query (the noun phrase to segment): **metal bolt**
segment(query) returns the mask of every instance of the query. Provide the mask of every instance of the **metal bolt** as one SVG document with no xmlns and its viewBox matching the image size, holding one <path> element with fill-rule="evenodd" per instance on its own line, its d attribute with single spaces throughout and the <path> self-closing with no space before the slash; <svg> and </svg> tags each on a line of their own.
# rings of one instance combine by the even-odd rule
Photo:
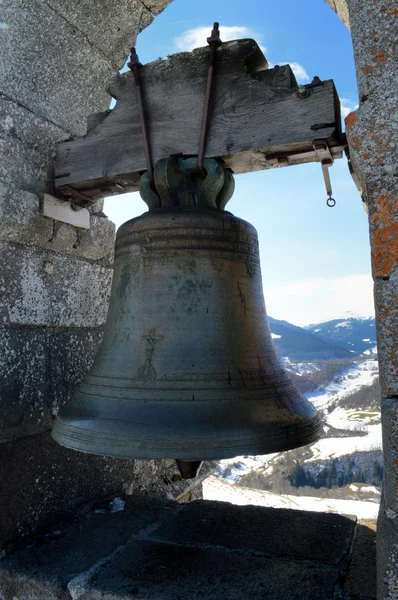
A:
<svg viewBox="0 0 398 600">
<path fill-rule="evenodd" d="M 310 94 L 310 90 L 304 85 L 299 85 L 297 91 L 297 96 L 301 99 L 307 98 Z"/>
</svg>

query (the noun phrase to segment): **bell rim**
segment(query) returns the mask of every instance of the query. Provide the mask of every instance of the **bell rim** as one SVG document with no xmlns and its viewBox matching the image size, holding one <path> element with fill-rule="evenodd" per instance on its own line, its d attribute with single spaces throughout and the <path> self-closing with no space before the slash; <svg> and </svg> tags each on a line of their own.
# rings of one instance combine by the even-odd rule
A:
<svg viewBox="0 0 398 600">
<path fill-rule="evenodd" d="M 284 429 L 278 428 L 278 435 L 271 437 L 269 427 L 263 433 L 263 440 L 260 434 L 248 435 L 246 440 L 240 438 L 221 439 L 216 435 L 211 437 L 197 436 L 196 438 L 180 440 L 179 445 L 177 438 L 167 446 L 164 436 L 146 437 L 141 439 L 141 444 L 132 444 L 133 440 L 137 440 L 137 436 L 121 436 L 117 433 L 99 437 L 98 431 L 92 431 L 75 426 L 57 418 L 51 433 L 52 438 L 61 445 L 67 448 L 89 454 L 105 456 L 121 459 L 134 460 L 169 459 L 196 460 L 219 460 L 243 455 L 258 456 L 278 453 L 305 446 L 314 443 L 322 437 L 322 424 L 318 412 L 313 418 L 304 422 L 289 423 Z M 210 442 L 214 443 L 214 447 L 208 447 Z M 249 445 L 249 439 L 253 440 Z"/>
</svg>

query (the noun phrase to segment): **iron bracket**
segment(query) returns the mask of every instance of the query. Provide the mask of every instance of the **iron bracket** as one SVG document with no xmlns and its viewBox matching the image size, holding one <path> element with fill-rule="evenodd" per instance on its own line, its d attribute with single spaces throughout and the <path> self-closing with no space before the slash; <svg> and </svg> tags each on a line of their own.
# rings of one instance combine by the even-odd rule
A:
<svg viewBox="0 0 398 600">
<path fill-rule="evenodd" d="M 328 145 L 327 140 L 323 139 L 315 139 L 312 144 L 316 157 L 317 162 L 321 162 L 322 165 L 329 166 L 333 165 L 334 159 Z"/>
</svg>

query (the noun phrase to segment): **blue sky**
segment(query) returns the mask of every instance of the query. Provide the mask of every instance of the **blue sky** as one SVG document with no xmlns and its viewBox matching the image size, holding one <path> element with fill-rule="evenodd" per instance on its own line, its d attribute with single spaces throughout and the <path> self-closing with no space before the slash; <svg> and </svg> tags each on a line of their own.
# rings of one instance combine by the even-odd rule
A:
<svg viewBox="0 0 398 600">
<path fill-rule="evenodd" d="M 342 159 L 335 162 L 330 174 L 337 205 L 332 209 L 325 206 L 326 197 L 320 165 L 315 163 L 236 176 L 236 191 L 227 208 L 237 216 L 249 221 L 258 229 L 265 298 L 268 312 L 271 316 L 301 325 L 343 316 L 350 312 L 366 316 L 373 314 L 372 285 L 370 275 L 370 254 L 367 218 L 358 193 L 349 175 L 346 160 Z M 334 79 L 341 100 L 343 115 L 355 108 L 358 101 L 351 37 L 348 31 L 335 13 L 322 0 L 308 0 L 304 3 L 288 0 L 281 3 L 262 0 L 253 0 L 243 3 L 239 0 L 201 0 L 197 2 L 174 0 L 137 39 L 137 51 L 143 64 L 179 51 L 189 50 L 198 45 L 205 45 L 213 22 L 220 21 L 221 39 L 235 39 L 239 37 L 252 37 L 259 43 L 271 65 L 289 62 L 301 83 L 308 83 L 315 74 L 324 79 Z M 147 208 L 136 193 L 105 200 L 105 212 L 117 225 L 144 212 Z"/>
</svg>

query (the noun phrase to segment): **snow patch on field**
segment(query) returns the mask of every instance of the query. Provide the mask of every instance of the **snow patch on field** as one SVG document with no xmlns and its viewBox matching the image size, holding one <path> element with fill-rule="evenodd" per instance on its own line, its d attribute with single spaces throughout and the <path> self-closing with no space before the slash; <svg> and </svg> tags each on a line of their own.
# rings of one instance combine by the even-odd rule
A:
<svg viewBox="0 0 398 600">
<path fill-rule="evenodd" d="M 229 502 L 238 505 L 253 505 L 277 508 L 288 508 L 288 509 L 356 515 L 359 519 L 376 519 L 379 507 L 377 503 L 372 502 L 301 496 L 282 495 L 270 492 L 241 487 L 235 487 L 214 477 L 210 477 L 203 482 L 203 499 Z"/>
<path fill-rule="evenodd" d="M 363 355 L 376 355 L 377 353 L 377 345 L 372 348 L 368 349 L 363 352 Z"/>
<path fill-rule="evenodd" d="M 325 438 L 320 440 L 311 446 L 312 456 L 303 462 L 308 462 L 328 460 L 357 452 L 381 450 L 381 424 L 369 426 L 367 435 L 358 437 L 334 438 Z"/>
<path fill-rule="evenodd" d="M 239 481 L 243 475 L 251 471 L 255 471 L 267 465 L 270 460 L 278 454 L 276 453 L 272 454 L 255 456 L 238 456 L 231 459 L 227 459 L 221 460 L 218 464 L 217 476 L 231 483 L 235 483 Z"/>
<path fill-rule="evenodd" d="M 378 363 L 374 360 L 367 360 L 349 368 L 339 376 L 334 378 L 332 382 L 322 389 L 319 389 L 305 396 L 319 409 L 325 409 L 329 405 L 343 398 L 348 396 L 363 386 L 369 386 L 374 382 L 378 375 Z"/>
</svg>

